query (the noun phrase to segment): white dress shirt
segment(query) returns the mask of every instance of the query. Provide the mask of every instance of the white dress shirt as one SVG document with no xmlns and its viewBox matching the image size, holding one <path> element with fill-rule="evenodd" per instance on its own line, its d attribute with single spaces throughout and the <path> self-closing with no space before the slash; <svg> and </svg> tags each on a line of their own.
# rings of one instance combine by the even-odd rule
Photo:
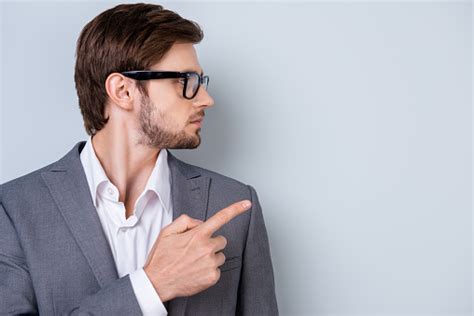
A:
<svg viewBox="0 0 474 316">
<path fill-rule="evenodd" d="M 131 283 L 141 309 L 144 315 L 167 315 L 167 311 L 143 268 L 149 253 L 162 228 L 172 222 L 171 181 L 167 158 L 168 154 L 166 149 L 160 150 L 153 170 L 146 184 L 145 188 L 136 201 L 132 215 L 126 220 L 125 215 L 125 205 L 118 200 L 119 192 L 116 186 L 108 179 L 102 166 L 95 153 L 92 143 L 92 136 L 89 137 L 80 155 L 81 161 L 87 178 L 92 198 L 111 249 L 119 276 L 120 277 L 130 274 Z"/>
</svg>

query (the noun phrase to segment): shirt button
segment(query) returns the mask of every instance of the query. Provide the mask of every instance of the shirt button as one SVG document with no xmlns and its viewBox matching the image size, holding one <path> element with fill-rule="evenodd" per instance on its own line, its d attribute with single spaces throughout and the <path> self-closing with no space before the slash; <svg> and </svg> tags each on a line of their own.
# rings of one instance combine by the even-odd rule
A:
<svg viewBox="0 0 474 316">
<path fill-rule="evenodd" d="M 112 188 L 109 187 L 107 190 L 107 192 L 110 194 L 108 195 L 113 195 L 114 192 Z"/>
</svg>

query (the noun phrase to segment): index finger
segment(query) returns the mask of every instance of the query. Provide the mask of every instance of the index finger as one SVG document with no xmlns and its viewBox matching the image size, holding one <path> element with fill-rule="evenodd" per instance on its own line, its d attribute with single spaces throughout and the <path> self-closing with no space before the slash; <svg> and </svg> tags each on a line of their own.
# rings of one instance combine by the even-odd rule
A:
<svg viewBox="0 0 474 316">
<path fill-rule="evenodd" d="M 241 214 L 250 208 L 251 204 L 250 200 L 244 200 L 235 203 L 221 210 L 208 219 L 203 223 L 199 226 L 199 230 L 203 231 L 206 235 L 210 236 L 222 226 L 230 221 L 235 217 Z"/>
</svg>

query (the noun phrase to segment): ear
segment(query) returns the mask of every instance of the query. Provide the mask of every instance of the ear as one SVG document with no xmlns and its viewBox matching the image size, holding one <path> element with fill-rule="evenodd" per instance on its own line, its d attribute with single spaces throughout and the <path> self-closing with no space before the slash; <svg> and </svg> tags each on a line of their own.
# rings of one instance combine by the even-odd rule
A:
<svg viewBox="0 0 474 316">
<path fill-rule="evenodd" d="M 125 110 L 131 111 L 133 108 L 134 99 L 138 99 L 138 90 L 133 80 L 126 77 L 121 74 L 117 73 L 111 73 L 107 78 L 105 82 L 106 91 L 110 99 L 110 102 L 115 104 Z"/>
</svg>

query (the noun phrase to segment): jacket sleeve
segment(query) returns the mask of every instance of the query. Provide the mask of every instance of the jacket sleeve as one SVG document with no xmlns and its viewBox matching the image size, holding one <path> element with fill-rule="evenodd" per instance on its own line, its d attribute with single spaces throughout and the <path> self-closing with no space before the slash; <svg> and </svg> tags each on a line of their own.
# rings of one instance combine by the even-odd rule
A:
<svg viewBox="0 0 474 316">
<path fill-rule="evenodd" d="M 34 290 L 27 263 L 22 248 L 12 221 L 5 210 L 0 199 L 0 314 L 39 314 Z M 141 311 L 137 301 L 128 275 L 111 282 L 94 294 L 84 298 L 79 306 L 75 306 L 65 313 L 69 315 L 89 314 L 98 315 L 141 315 Z"/>
<path fill-rule="evenodd" d="M 239 285 L 237 305 L 236 311 L 237 315 L 273 315 L 271 316 L 279 315 L 275 291 L 275 284 L 269 242 L 266 228 L 260 203 L 255 189 L 251 185 L 247 185 L 250 191 L 252 206 L 250 212 L 250 220 L 246 243 L 243 255 L 241 278 Z"/>
<path fill-rule="evenodd" d="M 36 301 L 32 284 L 24 256 L 14 228 L 1 203 L 0 204 L 0 231 L 1 235 L 0 240 L 0 313 L 11 314 L 37 314 Z"/>
</svg>

